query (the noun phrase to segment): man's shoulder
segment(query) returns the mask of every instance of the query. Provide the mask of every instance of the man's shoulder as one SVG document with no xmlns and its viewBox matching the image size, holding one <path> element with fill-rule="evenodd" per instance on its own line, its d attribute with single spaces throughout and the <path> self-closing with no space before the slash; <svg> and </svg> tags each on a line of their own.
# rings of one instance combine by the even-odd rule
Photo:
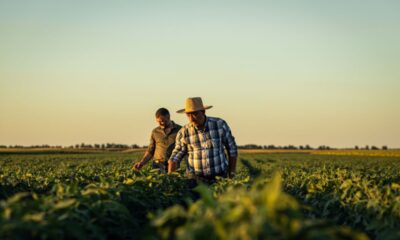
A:
<svg viewBox="0 0 400 240">
<path fill-rule="evenodd" d="M 156 127 L 152 129 L 154 130 L 152 130 L 153 132 L 161 130 L 161 127 L 159 126 Z"/>
<path fill-rule="evenodd" d="M 220 122 L 225 120 L 222 119 L 217 117 L 213 117 L 207 116 L 208 120 L 214 122 Z"/>
<path fill-rule="evenodd" d="M 193 124 L 189 123 L 184 124 L 182 127 L 181 127 L 179 131 L 182 135 L 186 135 L 189 134 L 191 128 L 193 128 Z"/>
<path fill-rule="evenodd" d="M 182 137 L 186 137 L 188 134 L 188 124 L 186 124 L 184 125 L 179 128 L 178 127 L 177 136 Z"/>
<path fill-rule="evenodd" d="M 226 124 L 226 121 L 224 119 L 216 117 L 209 117 L 207 116 L 209 122 L 211 123 L 215 123 L 219 125 L 222 124 Z"/>
<path fill-rule="evenodd" d="M 161 131 L 162 130 L 160 126 L 155 127 L 152 131 L 152 134 L 154 134 Z"/>
</svg>

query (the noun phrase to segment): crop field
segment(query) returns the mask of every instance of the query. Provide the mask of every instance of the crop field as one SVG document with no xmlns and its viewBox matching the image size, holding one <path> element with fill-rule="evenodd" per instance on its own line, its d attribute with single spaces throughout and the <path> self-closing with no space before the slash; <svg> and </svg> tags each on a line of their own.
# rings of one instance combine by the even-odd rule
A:
<svg viewBox="0 0 400 240">
<path fill-rule="evenodd" d="M 210 186 L 201 185 L 195 189 L 195 193 L 189 189 L 184 172 L 184 166 L 174 174 L 166 175 L 146 166 L 142 172 L 131 171 L 132 163 L 139 160 L 144 151 L 124 152 L 54 152 L 48 151 L 0 152 L 0 239 L 400 239 L 400 150 L 372 151 L 329 150 L 325 151 L 240 151 L 237 175 L 232 179 L 219 179 L 217 183 Z M 200 194 L 200 199 L 193 201 L 194 194 Z"/>
</svg>

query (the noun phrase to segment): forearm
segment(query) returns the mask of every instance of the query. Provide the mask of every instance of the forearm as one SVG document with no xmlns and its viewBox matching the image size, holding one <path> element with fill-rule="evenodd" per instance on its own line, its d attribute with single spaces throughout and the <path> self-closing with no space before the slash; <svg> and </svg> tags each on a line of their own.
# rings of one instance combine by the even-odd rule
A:
<svg viewBox="0 0 400 240">
<path fill-rule="evenodd" d="M 233 177 L 233 176 L 236 172 L 236 165 L 238 153 L 237 150 L 237 146 L 234 137 L 230 134 L 228 134 L 227 139 L 225 146 L 227 155 L 229 160 L 228 173 L 229 177 Z"/>
<path fill-rule="evenodd" d="M 175 171 L 177 167 L 177 163 L 173 162 L 175 161 L 169 160 L 168 163 L 168 173 L 171 173 Z"/>
<path fill-rule="evenodd" d="M 174 150 L 169 160 L 168 161 L 168 173 L 170 173 L 176 170 L 178 165 L 182 159 L 186 154 L 187 152 L 183 148 L 179 148 L 179 150 L 177 149 Z"/>
<path fill-rule="evenodd" d="M 140 163 L 142 166 L 148 163 L 153 156 L 153 154 L 147 151 L 146 152 L 141 161 L 140 162 Z"/>
<path fill-rule="evenodd" d="M 186 153 L 182 151 L 178 151 L 173 153 L 168 161 L 168 173 L 172 173 L 172 172 L 176 171 L 178 165 L 184 156 L 185 154 Z"/>
<path fill-rule="evenodd" d="M 236 172 L 236 166 L 237 160 L 237 156 L 231 157 L 230 155 L 229 159 L 228 174 L 231 178 Z"/>
<path fill-rule="evenodd" d="M 168 161 L 168 173 L 171 173 L 176 170 L 178 164 L 187 152 L 187 146 L 184 140 L 183 132 L 182 129 L 178 132 L 176 139 L 176 144 L 174 149 Z"/>
</svg>

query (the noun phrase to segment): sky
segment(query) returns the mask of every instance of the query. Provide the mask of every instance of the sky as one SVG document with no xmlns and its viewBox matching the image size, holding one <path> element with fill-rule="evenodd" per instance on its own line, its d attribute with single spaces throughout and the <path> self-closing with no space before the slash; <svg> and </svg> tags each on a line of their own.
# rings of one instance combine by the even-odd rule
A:
<svg viewBox="0 0 400 240">
<path fill-rule="evenodd" d="M 79 143 L 117 143 L 147 145 L 151 130 L 156 126 L 154 114 L 159 107 L 170 109 L 172 119 L 183 126 L 188 120 L 184 114 L 177 114 L 176 110 L 183 108 L 187 97 L 202 97 L 204 104 L 214 106 L 205 113 L 210 116 L 223 118 L 227 121 L 238 144 L 310 145 L 315 146 L 349 147 L 370 145 L 400 147 L 400 1 L 343 0 L 339 1 L 111 1 L 40 1 L 0 0 L 0 145 L 29 145 L 44 144 L 68 146 Z"/>
</svg>

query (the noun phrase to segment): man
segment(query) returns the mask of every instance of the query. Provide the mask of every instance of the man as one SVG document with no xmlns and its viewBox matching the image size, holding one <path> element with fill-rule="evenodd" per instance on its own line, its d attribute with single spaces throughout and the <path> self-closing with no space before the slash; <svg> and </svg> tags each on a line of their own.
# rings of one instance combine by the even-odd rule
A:
<svg viewBox="0 0 400 240">
<path fill-rule="evenodd" d="M 182 127 L 170 120 L 170 114 L 168 110 L 164 108 L 160 108 L 155 112 L 156 121 L 159 126 L 152 130 L 149 146 L 142 159 L 133 166 L 133 170 L 140 170 L 150 159 L 154 158 L 152 166 L 153 169 L 159 169 L 163 172 L 167 171 L 168 164 L 167 162 L 174 148 L 176 136 L 178 132 Z"/>
<path fill-rule="evenodd" d="M 211 183 L 215 182 L 215 177 L 218 176 L 224 177 L 228 176 L 230 178 L 234 176 L 236 170 L 237 154 L 237 146 L 234 138 L 228 125 L 223 119 L 206 116 L 205 111 L 213 106 L 204 106 L 201 97 L 195 97 L 186 99 L 185 109 L 181 109 L 176 113 L 186 113 L 189 123 L 182 127 L 177 135 L 175 147 L 169 160 L 168 173 L 173 172 L 178 164 L 186 154 L 188 155 L 187 168 L 188 178 L 207 183 Z M 224 150 L 227 150 L 227 157 Z"/>
</svg>

